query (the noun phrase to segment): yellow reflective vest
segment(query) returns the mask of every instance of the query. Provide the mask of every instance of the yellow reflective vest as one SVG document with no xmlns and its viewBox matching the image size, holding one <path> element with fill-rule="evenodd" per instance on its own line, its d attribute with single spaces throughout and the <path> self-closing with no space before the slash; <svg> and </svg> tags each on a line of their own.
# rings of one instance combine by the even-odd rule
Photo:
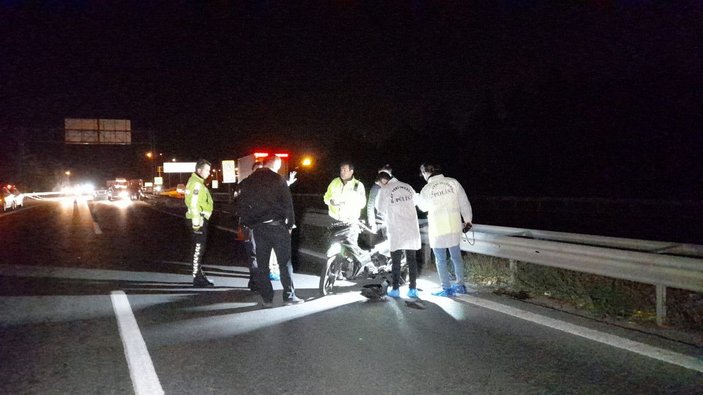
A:
<svg viewBox="0 0 703 395">
<path fill-rule="evenodd" d="M 340 177 L 336 177 L 329 185 L 323 199 L 325 204 L 328 205 L 328 214 L 334 219 L 347 222 L 354 222 L 360 218 L 361 210 L 366 206 L 366 195 L 364 186 L 361 182 L 353 178 L 345 184 Z M 330 200 L 334 200 L 340 206 L 333 206 Z"/>
<path fill-rule="evenodd" d="M 203 223 L 201 218 L 209 219 L 212 213 L 214 204 L 212 197 L 202 178 L 195 173 L 193 173 L 187 183 L 185 191 L 185 202 L 187 209 L 186 218 L 191 219 L 193 227 L 200 227 Z"/>
</svg>

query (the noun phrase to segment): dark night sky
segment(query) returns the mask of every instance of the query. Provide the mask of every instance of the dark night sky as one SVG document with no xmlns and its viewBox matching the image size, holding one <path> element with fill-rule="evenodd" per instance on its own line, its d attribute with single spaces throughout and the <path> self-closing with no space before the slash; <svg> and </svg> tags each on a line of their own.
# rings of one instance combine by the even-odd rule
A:
<svg viewBox="0 0 703 395">
<path fill-rule="evenodd" d="M 343 156 L 356 160 L 361 176 L 370 184 L 374 168 L 390 161 L 404 178 L 416 177 L 417 165 L 426 158 L 436 158 L 475 194 L 692 198 L 701 198 L 701 132 L 703 124 L 703 1 L 548 1 L 431 2 L 419 1 L 345 1 L 325 2 L 251 1 L 106 1 L 0 1 L 0 125 L 4 134 L 16 127 L 61 127 L 64 117 L 132 119 L 134 129 L 156 130 L 159 149 L 179 157 L 229 159 L 262 145 L 315 153 L 325 167 L 324 180 L 334 172 L 334 163 Z M 0 151 L 10 164 L 15 159 L 11 137 Z"/>
</svg>

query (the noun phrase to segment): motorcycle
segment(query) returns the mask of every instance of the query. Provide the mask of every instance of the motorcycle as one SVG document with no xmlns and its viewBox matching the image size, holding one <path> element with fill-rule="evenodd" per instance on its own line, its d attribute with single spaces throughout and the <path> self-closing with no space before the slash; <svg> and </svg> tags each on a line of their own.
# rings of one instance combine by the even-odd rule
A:
<svg viewBox="0 0 703 395">
<path fill-rule="evenodd" d="M 372 280 L 378 278 L 390 278 L 392 267 L 389 244 L 388 240 L 381 241 L 369 249 L 364 249 L 351 242 L 352 227 L 357 226 L 366 232 L 375 233 L 361 222 L 350 224 L 342 222 L 335 222 L 328 228 L 330 233 L 330 246 L 327 252 L 327 260 L 320 273 L 319 291 L 322 296 L 335 292 L 335 285 L 336 281 Z M 408 281 L 409 273 L 405 257 L 402 258 L 400 272 L 400 285 Z"/>
</svg>

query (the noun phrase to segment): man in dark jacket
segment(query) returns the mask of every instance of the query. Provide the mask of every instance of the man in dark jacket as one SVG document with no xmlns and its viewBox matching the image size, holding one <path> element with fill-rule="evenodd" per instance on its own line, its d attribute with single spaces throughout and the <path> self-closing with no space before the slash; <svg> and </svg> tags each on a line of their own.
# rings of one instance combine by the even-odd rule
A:
<svg viewBox="0 0 703 395">
<path fill-rule="evenodd" d="M 302 303 L 304 301 L 296 297 L 292 280 L 291 265 L 286 264 L 291 259 L 291 242 L 290 233 L 295 226 L 295 222 L 292 198 L 286 180 L 274 171 L 280 166 L 280 158 L 271 155 L 265 159 L 263 168 L 258 169 L 243 181 L 240 185 L 239 205 L 242 224 L 252 229 L 256 239 L 256 262 L 269 262 L 272 248 L 275 253 L 280 269 L 280 275 L 283 288 L 283 300 L 286 305 Z M 270 267 L 266 264 L 259 266 L 259 270 L 254 274 L 256 286 L 262 297 L 264 307 L 271 307 L 274 293 L 269 277 Z"/>
</svg>

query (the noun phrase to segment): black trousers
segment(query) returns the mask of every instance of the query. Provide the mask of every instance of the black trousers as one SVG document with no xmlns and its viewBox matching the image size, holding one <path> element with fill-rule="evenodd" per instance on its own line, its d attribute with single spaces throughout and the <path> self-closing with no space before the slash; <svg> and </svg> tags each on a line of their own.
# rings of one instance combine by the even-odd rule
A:
<svg viewBox="0 0 703 395">
<path fill-rule="evenodd" d="M 189 218 L 186 222 L 191 232 L 192 247 L 191 250 L 192 272 L 193 276 L 202 271 L 202 264 L 206 246 L 209 221 L 203 217 L 203 224 L 198 231 L 193 230 L 192 226 L 192 222 Z"/>
<path fill-rule="evenodd" d="M 285 226 L 278 224 L 274 225 L 264 224 L 260 224 L 253 227 L 256 243 L 255 249 L 258 266 L 258 270 L 254 273 L 256 285 L 260 294 L 265 302 L 272 302 L 274 293 L 271 281 L 269 278 L 270 270 L 268 262 L 270 261 L 271 251 L 275 252 L 280 269 L 280 274 L 283 291 L 283 300 L 286 301 L 294 294 L 294 288 L 292 280 L 292 267 L 289 263 L 291 256 L 291 239 L 289 231 Z"/>
<path fill-rule="evenodd" d="M 416 288 L 417 269 L 416 250 L 397 250 L 391 251 L 392 269 L 392 285 L 393 289 L 399 288 L 400 276 L 400 269 L 403 253 L 405 253 L 407 265 L 408 265 L 409 273 L 410 288 Z"/>
</svg>

